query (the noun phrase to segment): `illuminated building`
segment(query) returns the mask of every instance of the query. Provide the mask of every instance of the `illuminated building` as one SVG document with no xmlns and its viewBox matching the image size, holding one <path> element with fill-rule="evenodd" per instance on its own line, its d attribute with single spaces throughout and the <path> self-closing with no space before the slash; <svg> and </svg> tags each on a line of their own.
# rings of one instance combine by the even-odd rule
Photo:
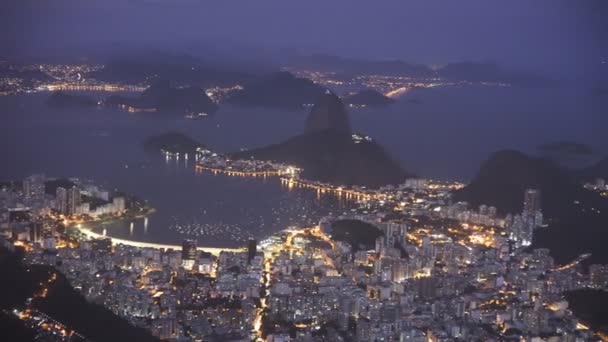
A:
<svg viewBox="0 0 608 342">
<path fill-rule="evenodd" d="M 62 187 L 58 187 L 56 190 L 55 205 L 55 210 L 61 214 L 66 214 L 68 209 L 68 194 L 67 189 L 66 189 Z"/>
<path fill-rule="evenodd" d="M 33 175 L 24 179 L 23 184 L 23 194 L 25 198 L 39 198 L 44 196 L 45 192 L 45 184 L 44 186 L 45 179 L 45 175 Z"/>
<path fill-rule="evenodd" d="M 182 242 L 182 265 L 188 269 L 192 269 L 197 256 L 197 244 L 196 240 L 187 239 Z"/>
<path fill-rule="evenodd" d="M 541 210 L 540 195 L 540 190 L 534 189 L 527 189 L 525 192 L 523 214 L 527 216 L 532 216 L 536 214 L 536 212 Z"/>
</svg>

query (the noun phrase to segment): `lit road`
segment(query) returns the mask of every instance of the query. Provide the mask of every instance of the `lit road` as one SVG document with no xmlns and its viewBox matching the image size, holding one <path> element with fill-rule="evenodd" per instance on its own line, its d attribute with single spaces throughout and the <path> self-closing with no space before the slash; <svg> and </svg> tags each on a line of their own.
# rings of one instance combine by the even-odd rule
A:
<svg viewBox="0 0 608 342">
<path fill-rule="evenodd" d="M 111 238 L 113 246 L 119 244 L 143 248 L 168 249 L 181 250 L 182 246 L 178 245 L 162 244 L 146 242 L 135 241 L 123 239 L 116 238 L 96 233 L 88 229 L 81 227 L 75 226 L 78 231 L 83 234 L 90 238 Z M 245 250 L 244 248 L 227 248 L 205 247 L 197 247 L 198 250 L 205 251 L 217 256 L 223 251 L 230 252 L 241 252 Z"/>
</svg>

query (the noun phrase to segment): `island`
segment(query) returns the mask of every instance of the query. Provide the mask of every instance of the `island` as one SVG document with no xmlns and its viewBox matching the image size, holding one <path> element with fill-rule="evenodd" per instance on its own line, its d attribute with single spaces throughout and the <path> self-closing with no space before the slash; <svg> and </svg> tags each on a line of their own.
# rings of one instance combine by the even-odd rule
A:
<svg viewBox="0 0 608 342">
<path fill-rule="evenodd" d="M 158 80 L 149 87 L 138 97 L 126 97 L 114 95 L 105 99 L 102 104 L 106 106 L 124 109 L 130 112 L 160 112 L 174 114 L 189 117 L 205 116 L 214 113 L 218 108 L 217 104 L 212 101 L 202 88 L 194 86 L 184 87 L 174 87 L 169 81 Z"/>
<path fill-rule="evenodd" d="M 321 86 L 316 84 L 308 79 L 296 77 L 292 74 L 288 72 L 276 72 L 271 74 L 252 79 L 244 84 L 243 89 L 235 91 L 225 102 L 241 106 L 258 107 L 265 107 L 292 110 L 296 110 L 313 103 L 326 89 Z"/>
</svg>

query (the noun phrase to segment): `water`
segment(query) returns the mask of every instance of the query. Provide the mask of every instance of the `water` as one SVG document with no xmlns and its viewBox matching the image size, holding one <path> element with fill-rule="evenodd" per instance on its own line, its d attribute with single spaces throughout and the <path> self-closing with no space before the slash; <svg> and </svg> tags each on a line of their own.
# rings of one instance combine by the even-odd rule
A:
<svg viewBox="0 0 608 342">
<path fill-rule="evenodd" d="M 260 239 L 291 225 L 309 225 L 318 222 L 319 218 L 331 212 L 341 212 L 348 205 L 328 195 L 318 198 L 315 192 L 303 189 L 286 190 L 277 178 L 241 178 L 195 171 L 193 160 L 167 160 L 160 154 L 145 152 L 141 144 L 146 137 L 172 130 L 180 130 L 221 151 L 229 151 L 253 145 L 263 145 L 281 140 L 296 133 L 303 121 L 303 113 L 286 113 L 232 109 L 218 113 L 217 117 L 210 120 L 191 121 L 178 118 L 161 118 L 103 109 L 92 109 L 73 111 L 55 111 L 47 109 L 44 103 L 47 94 L 30 95 L 0 98 L 5 118 L 0 133 L 0 153 L 3 157 L 0 179 L 15 179 L 30 174 L 42 172 L 49 176 L 88 179 L 109 189 L 119 189 L 147 200 L 157 211 L 148 218 L 96 226 L 95 230 L 101 234 L 105 228 L 108 235 L 133 240 L 172 244 L 179 244 L 185 237 L 198 239 L 200 245 L 214 247 L 236 247 L 244 245 L 248 238 Z"/>
<path fill-rule="evenodd" d="M 145 224 L 144 219 L 128 222 L 105 227 L 111 236 L 161 243 L 179 243 L 185 238 L 197 237 L 202 245 L 221 247 L 240 246 L 248 237 L 262 238 L 287 226 L 312 223 L 326 213 L 344 211 L 344 204 L 328 196 L 318 200 L 315 193 L 308 190 L 286 191 L 277 179 L 249 179 L 195 173 L 192 163 L 166 161 L 160 155 L 143 152 L 142 142 L 148 136 L 174 130 L 185 132 L 215 150 L 224 152 L 276 143 L 301 132 L 307 113 L 244 109 L 223 106 L 212 119 L 196 121 L 103 109 L 91 109 L 72 111 L 51 111 L 43 104 L 49 93 L 0 97 L 0 179 L 14 179 L 41 172 L 51 176 L 90 179 L 108 188 L 117 188 L 147 200 L 158 210 Z M 353 129 L 373 136 L 407 169 L 423 176 L 444 179 L 468 180 L 472 177 L 483 160 L 497 149 L 512 148 L 533 152 L 539 144 L 560 140 L 570 140 L 588 144 L 595 149 L 594 159 L 608 155 L 608 142 L 603 131 L 608 125 L 608 102 L 606 98 L 592 96 L 586 89 L 523 89 L 465 87 L 430 90 L 407 95 L 420 100 L 420 104 L 402 102 L 383 110 L 369 109 L 351 112 Z"/>
</svg>

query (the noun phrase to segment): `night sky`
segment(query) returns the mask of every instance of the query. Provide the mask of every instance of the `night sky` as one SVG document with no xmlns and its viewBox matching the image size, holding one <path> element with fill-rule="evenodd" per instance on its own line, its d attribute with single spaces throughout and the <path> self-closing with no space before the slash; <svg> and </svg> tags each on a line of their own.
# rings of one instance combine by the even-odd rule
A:
<svg viewBox="0 0 608 342">
<path fill-rule="evenodd" d="M 0 36 L 3 54 L 10 56 L 50 54 L 96 47 L 107 52 L 107 47 L 114 46 L 169 48 L 184 46 L 247 47 L 261 52 L 288 49 L 302 53 L 324 53 L 366 58 L 394 58 L 425 64 L 441 64 L 458 61 L 495 61 L 502 65 L 563 75 L 590 73 L 595 65 L 608 58 L 607 50 L 608 26 L 606 1 L 519 0 L 503 1 L 474 0 L 462 1 L 416 1 L 394 0 L 373 1 L 353 0 L 318 0 L 296 1 L 274 0 L 244 1 L 160 0 L 4 0 L 0 6 Z"/>
</svg>

